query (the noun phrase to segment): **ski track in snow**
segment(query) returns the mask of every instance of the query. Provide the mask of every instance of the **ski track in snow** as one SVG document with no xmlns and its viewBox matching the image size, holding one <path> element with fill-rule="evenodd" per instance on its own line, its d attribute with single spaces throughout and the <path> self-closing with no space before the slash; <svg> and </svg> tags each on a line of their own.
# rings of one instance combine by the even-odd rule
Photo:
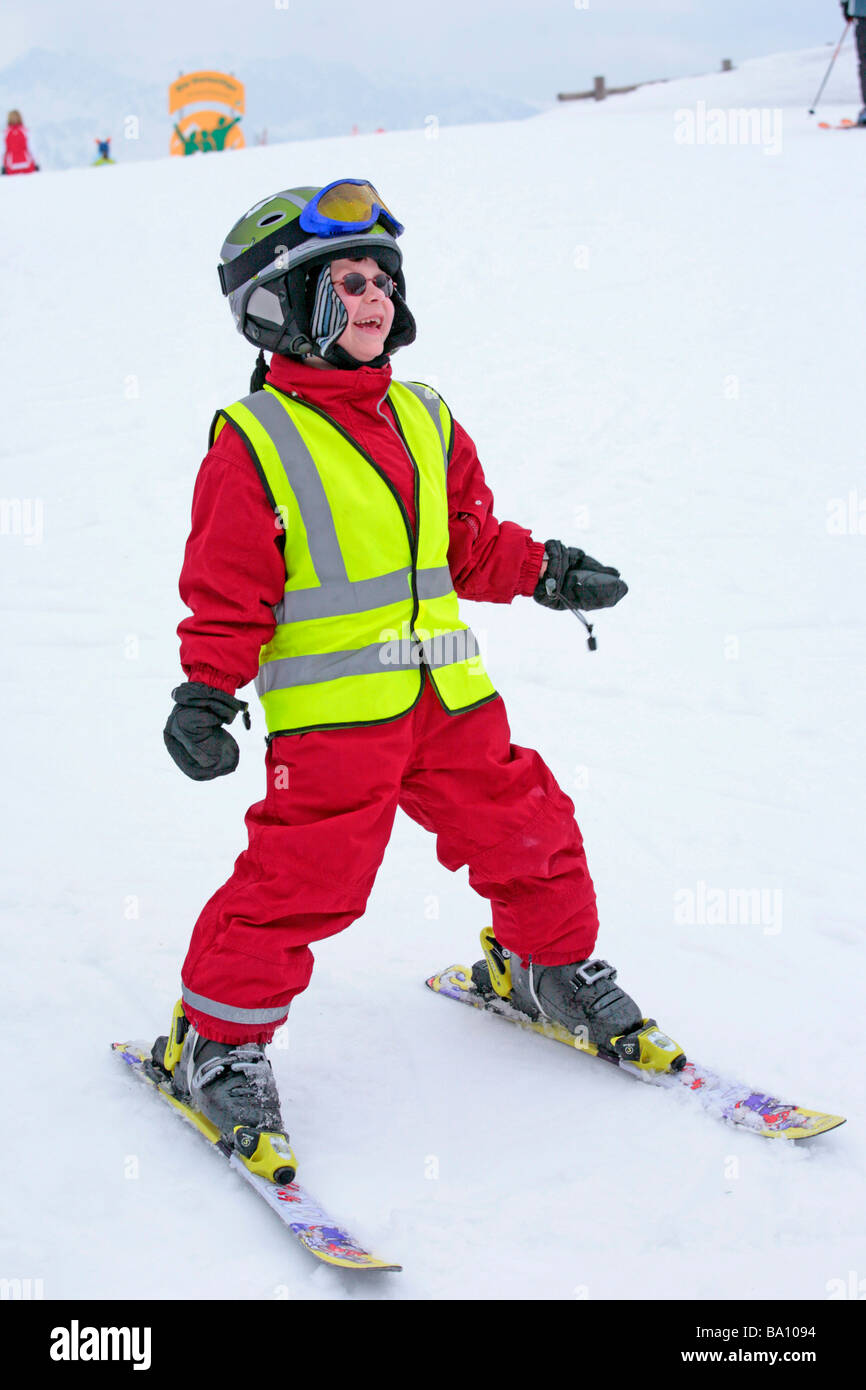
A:
<svg viewBox="0 0 866 1390">
<path fill-rule="evenodd" d="M 571 104 L 527 121 L 261 147 L 215 160 L 169 160 L 3 181 L 0 253 L 7 329 L 0 342 L 6 397 L 0 495 L 41 503 L 43 536 L 1 535 L 7 812 L 0 904 L 4 916 L 8 1113 L 38 1144 L 3 1146 L 7 1215 L 0 1274 L 44 1279 L 45 1297 L 422 1298 L 826 1298 L 827 1282 L 864 1269 L 861 1004 L 863 991 L 862 745 L 865 536 L 827 531 L 830 499 L 866 498 L 857 380 L 864 326 L 854 258 L 866 200 L 855 142 L 829 138 L 804 113 L 828 60 L 823 49 L 748 63 L 736 73 L 667 84 L 603 104 Z M 182 779 L 160 737 L 179 672 L 175 628 L 183 612 L 176 590 L 195 476 L 213 409 L 245 394 L 254 353 L 234 332 L 214 274 L 221 237 L 243 209 L 271 190 L 361 172 L 378 184 L 405 221 L 406 278 L 420 339 L 395 360 L 395 375 L 434 383 L 478 444 L 499 514 L 619 565 L 631 589 L 620 608 L 597 619 L 598 653 L 588 654 L 580 625 L 522 599 L 509 608 L 465 604 L 508 708 L 515 742 L 537 746 L 575 800 L 602 909 L 598 951 L 618 965 L 623 985 L 696 1057 L 788 1099 L 848 1115 L 848 1126 L 805 1147 L 756 1140 L 551 1044 L 435 998 L 422 985 L 431 971 L 476 957 L 487 905 L 437 864 L 432 839 L 400 817 L 365 918 L 316 950 L 317 971 L 273 1054 L 303 1181 L 337 1218 L 405 1273 L 354 1277 L 315 1266 L 225 1168 L 119 1068 L 109 1042 L 166 1029 L 192 922 L 243 846 L 243 811 L 261 795 L 263 719 L 256 703 L 235 776 L 202 786 Z M 678 145 L 673 111 L 698 103 L 782 107 L 783 148 Z M 781 920 L 726 925 L 675 921 L 674 893 L 707 889 L 781 891 Z M 502 223 L 503 173 L 526 202 Z M 462 202 L 463 226 L 441 231 L 441 208 Z"/>
</svg>

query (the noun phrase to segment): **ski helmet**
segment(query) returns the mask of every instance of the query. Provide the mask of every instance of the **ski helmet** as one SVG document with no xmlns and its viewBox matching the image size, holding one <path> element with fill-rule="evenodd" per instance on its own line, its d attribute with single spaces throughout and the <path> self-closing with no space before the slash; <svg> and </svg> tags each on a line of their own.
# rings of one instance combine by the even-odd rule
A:
<svg viewBox="0 0 866 1390">
<path fill-rule="evenodd" d="M 324 188 L 306 187 L 288 189 L 259 201 L 243 215 L 227 234 L 221 249 L 220 282 L 239 332 L 258 349 L 302 358 L 317 351 L 310 324 L 313 297 L 321 266 L 337 258 L 373 258 L 394 281 L 394 320 L 383 350 L 386 356 L 415 339 L 415 322 L 406 305 L 401 252 L 396 239 L 403 229 L 367 182 L 359 180 L 343 180 Z M 338 200 L 342 191 L 350 195 L 362 189 L 369 205 L 369 217 L 352 216 L 348 221 L 321 214 L 326 207 L 356 213 Z M 334 345 L 325 354 L 344 365 L 363 365 Z"/>
</svg>

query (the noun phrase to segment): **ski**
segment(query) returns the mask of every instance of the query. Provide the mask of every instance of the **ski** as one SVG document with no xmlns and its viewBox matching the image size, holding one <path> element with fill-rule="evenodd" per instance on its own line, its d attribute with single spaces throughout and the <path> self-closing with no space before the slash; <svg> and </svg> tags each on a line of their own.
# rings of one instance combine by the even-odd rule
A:
<svg viewBox="0 0 866 1390">
<path fill-rule="evenodd" d="M 277 1214 L 283 1223 L 304 1248 L 325 1264 L 344 1269 L 400 1272 L 402 1266 L 377 1258 L 333 1220 L 312 1196 L 296 1181 L 281 1187 L 251 1171 L 210 1122 L 177 1098 L 152 1066 L 149 1047 L 139 1042 L 112 1043 L 112 1049 L 137 1077 L 152 1089 L 203 1136 L 227 1160 L 229 1164 Z"/>
<path fill-rule="evenodd" d="M 846 118 L 838 123 L 834 124 L 827 122 L 818 122 L 818 128 L 825 130 L 866 129 L 866 126 L 860 125 L 855 121 Z"/>
<path fill-rule="evenodd" d="M 711 1115 L 760 1135 L 801 1141 L 830 1130 L 846 1122 L 844 1117 L 811 1110 L 780 1100 L 722 1075 L 699 1063 L 688 1061 L 677 1070 L 653 1071 L 617 1056 L 607 1056 L 590 1043 L 584 1043 L 560 1024 L 547 1020 L 532 1021 L 494 993 L 483 993 L 473 981 L 471 967 L 455 965 L 426 980 L 427 986 L 436 993 L 502 1018 L 519 1026 L 611 1063 L 632 1076 L 653 1085 L 676 1090 L 690 1097 Z M 653 1041 L 663 1049 L 676 1046 L 656 1029 Z"/>
</svg>

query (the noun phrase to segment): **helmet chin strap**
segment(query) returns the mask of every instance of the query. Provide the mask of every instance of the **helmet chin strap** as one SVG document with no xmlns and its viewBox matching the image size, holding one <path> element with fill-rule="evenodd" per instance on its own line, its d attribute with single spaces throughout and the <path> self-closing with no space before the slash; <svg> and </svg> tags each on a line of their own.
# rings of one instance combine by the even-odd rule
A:
<svg viewBox="0 0 866 1390">
<path fill-rule="evenodd" d="M 265 380 L 268 369 L 268 365 L 264 356 L 264 351 L 260 349 L 257 357 L 255 366 L 250 381 L 250 393 L 252 394 L 264 388 Z"/>
</svg>

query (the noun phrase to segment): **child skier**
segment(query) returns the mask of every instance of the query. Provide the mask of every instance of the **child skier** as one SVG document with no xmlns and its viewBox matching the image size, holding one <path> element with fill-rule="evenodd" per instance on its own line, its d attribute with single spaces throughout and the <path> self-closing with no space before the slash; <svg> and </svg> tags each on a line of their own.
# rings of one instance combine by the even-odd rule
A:
<svg viewBox="0 0 866 1390">
<path fill-rule="evenodd" d="M 152 1057 L 182 1101 L 207 1117 L 245 1158 L 256 1144 L 257 1169 L 279 1183 L 291 1180 L 277 1088 L 264 1048 L 311 977 L 311 943 L 338 933 L 363 913 L 399 807 L 437 836 L 437 856 L 451 871 L 468 864 L 470 885 L 491 903 L 494 939 L 475 975 L 503 994 L 503 960 L 510 966 L 509 1001 L 533 1018 L 549 1017 L 604 1049 L 644 1023 L 638 1005 L 616 985 L 613 967 L 591 958 L 598 929 L 595 896 L 571 802 L 537 752 L 511 744 L 506 712 L 458 610 L 458 596 L 505 604 L 522 594 L 556 610 L 610 608 L 628 592 L 617 571 L 554 539 L 541 545 L 520 525 L 497 521 L 473 443 L 433 389 L 391 377 L 390 356 L 415 338 L 397 238 L 404 229 L 369 183 L 342 179 L 326 188 L 293 188 L 259 202 L 230 230 L 221 251 L 220 279 L 238 330 L 260 350 L 249 396 L 217 413 L 196 487 L 179 592 L 193 614 L 179 625 L 184 673 L 164 735 L 170 755 L 190 778 L 207 781 L 237 767 L 239 747 L 224 727 L 248 707 L 234 692 L 254 678 L 268 727 L 266 796 L 246 814 L 249 845 L 195 924 L 170 1035 L 156 1040 Z"/>
<path fill-rule="evenodd" d="M 19 111 L 13 109 L 8 113 L 5 141 L 5 151 L 2 171 L 4 175 L 33 173 L 39 170 L 39 166 L 34 160 L 29 148 L 28 134 Z"/>
</svg>

